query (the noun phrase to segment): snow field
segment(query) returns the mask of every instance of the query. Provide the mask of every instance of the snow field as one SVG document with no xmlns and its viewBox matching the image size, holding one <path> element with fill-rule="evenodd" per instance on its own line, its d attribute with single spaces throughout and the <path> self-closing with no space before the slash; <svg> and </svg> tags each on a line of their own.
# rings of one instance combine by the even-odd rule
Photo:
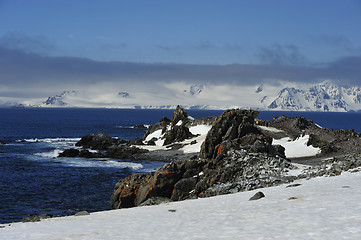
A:
<svg viewBox="0 0 361 240">
<path fill-rule="evenodd" d="M 321 177 L 308 180 L 297 181 L 302 186 L 294 187 L 286 187 L 286 185 L 202 199 L 190 200 L 154 206 L 140 207 L 92 213 L 87 216 L 74 216 L 48 219 L 34 223 L 14 223 L 0 228 L 0 239 L 133 239 L 257 239 L 361 239 L 361 205 L 359 199 L 361 195 L 361 172 L 353 173 L 346 172 L 336 177 Z M 258 191 L 262 191 L 266 197 L 255 201 L 247 201 Z"/>
<path fill-rule="evenodd" d="M 285 154 L 287 158 L 291 158 L 304 157 L 314 156 L 321 152 L 321 148 L 316 148 L 311 145 L 307 147 L 307 144 L 309 140 L 309 135 L 304 135 L 306 136 L 301 136 L 296 139 L 296 140 L 292 141 L 291 138 L 287 137 L 279 139 L 273 139 L 272 145 L 280 145 L 284 147 L 285 149 Z"/>
</svg>

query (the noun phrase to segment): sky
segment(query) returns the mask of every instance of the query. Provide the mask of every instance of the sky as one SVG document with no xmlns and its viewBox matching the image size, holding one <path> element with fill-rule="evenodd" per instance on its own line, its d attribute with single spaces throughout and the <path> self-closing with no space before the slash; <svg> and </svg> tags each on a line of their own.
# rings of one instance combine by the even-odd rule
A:
<svg viewBox="0 0 361 240">
<path fill-rule="evenodd" d="M 263 0 L 115 0 L 98 1 L 90 0 L 0 0 L 0 94 L 17 94 L 12 85 L 20 83 L 28 89 L 38 84 L 48 86 L 47 90 L 61 87 L 60 82 L 69 83 L 82 83 L 108 81 L 152 81 L 156 79 L 172 81 L 187 80 L 195 82 L 220 81 L 232 81 L 242 85 L 274 79 L 301 82 L 317 82 L 327 79 L 333 79 L 361 86 L 361 30 L 361 0 L 305 0 L 301 1 L 279 0 L 275 1 Z"/>
</svg>

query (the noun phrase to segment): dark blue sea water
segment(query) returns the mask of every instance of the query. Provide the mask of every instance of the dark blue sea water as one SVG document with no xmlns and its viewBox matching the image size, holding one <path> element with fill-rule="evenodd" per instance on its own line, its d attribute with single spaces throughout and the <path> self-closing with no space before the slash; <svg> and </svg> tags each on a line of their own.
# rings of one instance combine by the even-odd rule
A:
<svg viewBox="0 0 361 240">
<path fill-rule="evenodd" d="M 146 131 L 132 128 L 132 126 L 142 124 L 153 124 L 157 122 L 164 116 L 171 118 L 173 114 L 173 110 L 141 110 L 107 109 L 61 109 L 28 108 L 23 109 L 0 109 L 0 141 L 7 143 L 0 146 L 0 223 L 16 222 L 31 214 L 39 214 L 68 215 L 84 210 L 91 212 L 109 209 L 109 199 L 115 184 L 118 180 L 133 173 L 146 172 L 151 171 L 165 164 L 161 162 L 144 161 L 134 162 L 128 160 L 68 158 L 57 158 L 58 153 L 64 149 L 73 146 L 83 135 L 99 132 L 104 132 L 113 137 L 125 139 L 141 138 Z M 354 129 L 361 133 L 361 113 L 321 113 L 299 112 L 261 112 L 259 117 L 266 120 L 280 115 L 293 116 L 305 116 L 323 127 L 332 128 Z M 219 116 L 223 111 L 212 111 L 188 110 L 188 114 L 194 117 Z"/>
</svg>

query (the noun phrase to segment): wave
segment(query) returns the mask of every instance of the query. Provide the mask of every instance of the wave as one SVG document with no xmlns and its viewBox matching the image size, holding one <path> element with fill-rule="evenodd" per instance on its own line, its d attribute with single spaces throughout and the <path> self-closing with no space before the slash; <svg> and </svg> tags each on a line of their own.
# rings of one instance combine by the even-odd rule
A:
<svg viewBox="0 0 361 240">
<path fill-rule="evenodd" d="M 16 140 L 16 142 L 26 142 L 33 143 L 40 142 L 49 143 L 66 142 L 75 142 L 80 141 L 81 138 L 45 138 L 41 139 L 35 138 L 29 138 L 31 139 L 26 139 Z"/>
<path fill-rule="evenodd" d="M 74 167 L 87 167 L 102 168 L 106 167 L 111 168 L 121 168 L 119 169 L 128 168 L 134 170 L 138 170 L 143 168 L 143 165 L 139 163 L 129 162 L 120 161 L 108 159 L 82 159 L 76 158 L 72 159 L 66 158 L 68 159 L 64 159 L 63 163 L 67 166 Z M 58 158 L 57 161 L 59 160 Z"/>
<path fill-rule="evenodd" d="M 135 126 L 136 125 L 129 126 L 125 126 L 121 125 L 115 126 L 116 128 L 131 129 L 147 129 L 152 125 L 147 125 L 143 124 L 145 125 L 140 125 L 145 127 L 146 128 L 142 128 L 136 127 L 139 125 Z"/>
<path fill-rule="evenodd" d="M 63 150 L 59 149 L 55 149 L 55 150 L 47 152 L 36 153 L 33 155 L 38 156 L 45 158 L 57 158 L 58 156 Z"/>
</svg>

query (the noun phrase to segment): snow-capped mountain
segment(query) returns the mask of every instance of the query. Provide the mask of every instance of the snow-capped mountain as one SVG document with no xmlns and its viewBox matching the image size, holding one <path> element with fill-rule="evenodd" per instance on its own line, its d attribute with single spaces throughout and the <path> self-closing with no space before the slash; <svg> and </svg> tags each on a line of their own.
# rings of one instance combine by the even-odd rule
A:
<svg viewBox="0 0 361 240">
<path fill-rule="evenodd" d="M 280 110 L 303 111 L 344 111 L 357 110 L 361 109 L 361 87 L 347 87 L 334 84 L 328 81 L 326 81 L 319 84 L 303 89 L 292 87 L 288 87 L 281 89 L 277 95 L 266 107 L 268 110 Z M 268 95 L 260 100 L 263 103 L 270 99 Z"/>
<path fill-rule="evenodd" d="M 47 106 L 56 107 L 65 107 L 70 105 L 64 101 L 64 99 L 69 96 L 75 96 L 77 95 L 77 91 L 65 91 L 61 93 L 61 94 L 53 96 L 50 96 L 47 100 L 43 102 L 43 105 Z"/>
<path fill-rule="evenodd" d="M 118 97 L 119 96 L 123 98 L 127 98 L 131 96 L 130 95 L 128 92 L 122 91 L 118 93 Z"/>
<path fill-rule="evenodd" d="M 156 82 L 145 86 L 134 83 L 120 86 L 124 89 L 128 91 L 119 91 L 118 86 L 107 86 L 103 88 L 96 87 L 96 88 L 87 87 L 76 91 L 65 91 L 60 94 L 49 97 L 45 100 L 21 101 L 17 103 L 23 106 L 60 107 L 132 108 L 141 109 L 174 109 L 177 105 L 181 105 L 185 109 L 212 109 L 249 108 L 260 110 L 295 111 L 333 111 L 340 112 L 361 110 L 361 88 L 356 86 L 351 87 L 343 86 L 336 84 L 331 81 L 325 81 L 318 84 L 299 84 L 287 82 L 280 82 L 277 84 L 267 84 L 246 86 L 235 84 L 197 84 L 184 82 L 172 83 Z"/>
<path fill-rule="evenodd" d="M 187 89 L 183 90 L 184 94 L 187 94 L 191 96 L 196 96 L 202 93 L 203 89 L 204 89 L 204 85 L 194 84 L 190 86 L 189 89 Z"/>
</svg>

